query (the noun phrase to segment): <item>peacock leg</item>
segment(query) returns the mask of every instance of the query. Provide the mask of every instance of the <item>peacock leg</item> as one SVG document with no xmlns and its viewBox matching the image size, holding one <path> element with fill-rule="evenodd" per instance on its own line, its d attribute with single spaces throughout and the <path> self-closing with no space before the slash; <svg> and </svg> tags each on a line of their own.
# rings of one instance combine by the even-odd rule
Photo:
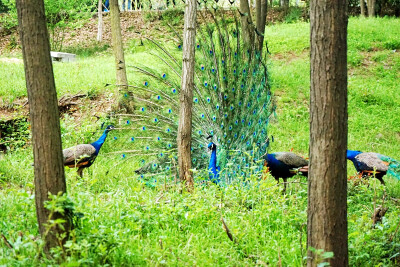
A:
<svg viewBox="0 0 400 267">
<path fill-rule="evenodd" d="M 380 175 L 375 177 L 381 182 L 381 184 L 385 186 L 385 183 L 383 179 L 383 175 Z"/>
<path fill-rule="evenodd" d="M 77 171 L 77 173 L 82 179 L 83 177 L 83 170 L 84 168 L 79 167 Z"/>
<path fill-rule="evenodd" d="M 281 193 L 286 194 L 287 179 L 288 178 L 283 178 L 284 186 L 283 192 Z"/>
</svg>

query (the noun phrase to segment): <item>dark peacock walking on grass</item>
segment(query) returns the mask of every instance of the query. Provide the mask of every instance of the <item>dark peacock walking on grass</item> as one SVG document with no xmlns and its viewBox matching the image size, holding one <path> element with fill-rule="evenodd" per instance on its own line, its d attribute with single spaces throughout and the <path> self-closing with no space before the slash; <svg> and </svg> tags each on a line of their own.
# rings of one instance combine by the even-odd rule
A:
<svg viewBox="0 0 400 267">
<path fill-rule="evenodd" d="M 396 178 L 400 181 L 400 162 L 393 159 L 387 156 L 378 153 L 370 152 L 364 152 L 351 150 L 347 150 L 347 159 L 352 161 L 356 169 L 358 174 L 362 177 L 374 177 L 378 179 L 381 183 L 381 184 L 385 185 L 383 178 L 387 173 Z"/>
<path fill-rule="evenodd" d="M 95 160 L 103 144 L 104 143 L 109 132 L 114 129 L 114 126 L 108 125 L 104 131 L 101 137 L 96 141 L 90 144 L 82 144 L 72 147 L 63 150 L 64 166 L 68 166 L 70 168 L 78 168 L 77 173 L 82 178 L 83 170 L 91 166 Z"/>
<path fill-rule="evenodd" d="M 263 158 L 267 152 L 267 127 L 274 109 L 265 59 L 260 56 L 254 45 L 247 46 L 241 41 L 240 24 L 236 11 L 226 11 L 222 13 L 209 12 L 212 22 L 203 17 L 203 23 L 197 32 L 195 82 L 194 86 L 192 140 L 191 146 L 193 166 L 194 170 L 209 169 L 208 173 L 201 176 L 219 184 L 229 183 L 238 177 L 243 177 L 263 168 Z M 180 43 L 174 48 L 163 46 L 154 41 L 150 40 L 158 52 L 157 56 L 164 64 L 157 70 L 148 66 L 138 66 L 134 68 L 144 76 L 142 86 L 131 86 L 135 89 L 130 96 L 138 110 L 126 118 L 126 128 L 133 130 L 129 139 L 134 149 L 123 151 L 123 158 L 128 151 L 141 158 L 142 167 L 135 171 L 143 177 L 156 175 L 162 173 L 169 173 L 175 169 L 177 152 L 176 141 L 178 125 L 179 101 L 181 78 L 181 61 L 179 57 Z"/>
<path fill-rule="evenodd" d="M 279 178 L 282 178 L 284 182 L 284 193 L 286 190 L 286 185 L 287 179 L 292 177 L 297 174 L 300 174 L 307 177 L 308 175 L 308 166 L 309 162 L 306 159 L 291 152 L 277 152 L 268 154 L 264 157 L 265 161 L 265 165 L 268 169 L 271 174 L 277 181 L 279 184 Z"/>
</svg>

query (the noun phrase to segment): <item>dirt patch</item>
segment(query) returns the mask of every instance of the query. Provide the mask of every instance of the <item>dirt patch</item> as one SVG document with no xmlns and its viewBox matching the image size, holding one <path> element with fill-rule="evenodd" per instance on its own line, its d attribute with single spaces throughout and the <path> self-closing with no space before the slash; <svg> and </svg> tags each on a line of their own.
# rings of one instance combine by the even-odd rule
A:
<svg viewBox="0 0 400 267">
<path fill-rule="evenodd" d="M 129 40 L 149 38 L 161 41 L 169 41 L 171 37 L 175 35 L 173 30 L 166 24 L 171 23 L 178 34 L 181 34 L 183 27 L 183 21 L 180 21 L 178 17 L 182 16 L 183 12 L 178 10 L 172 11 L 168 10 L 166 11 L 133 11 L 121 12 L 121 31 L 124 44 L 128 46 Z M 76 22 L 64 31 L 63 48 L 66 49 L 73 47 L 90 47 L 97 43 L 97 28 L 98 22 L 97 13 L 93 13 L 93 17 L 83 22 Z M 8 53 L 8 54 L 19 53 L 21 48 L 17 29 L 13 29 L 9 31 L 0 38 L 0 55 Z M 103 12 L 103 39 L 102 43 L 111 46 L 111 28 L 110 19 L 111 17 L 109 12 Z M 268 10 L 267 20 L 268 24 L 272 24 L 280 22 L 284 19 L 285 15 L 284 11 L 279 9 Z M 178 38 L 173 37 L 175 42 Z M 202 17 L 198 16 L 199 20 Z M 58 34 L 61 32 L 54 32 Z"/>
<path fill-rule="evenodd" d="M 89 96 L 82 93 L 72 95 L 68 94 L 61 97 L 58 102 L 60 117 L 62 117 L 67 114 L 72 117 L 76 123 L 80 124 L 81 117 L 92 117 L 97 118 L 104 117 L 107 113 L 111 112 L 111 109 L 114 102 L 113 98 L 105 94 L 101 94 L 94 96 Z M 11 120 L 17 117 L 29 117 L 29 106 L 28 99 L 25 97 L 15 100 L 12 104 L 8 104 L 0 106 L 0 120 L 6 121 Z"/>
<path fill-rule="evenodd" d="M 128 12 L 121 12 L 121 31 L 124 44 L 127 45 L 129 40 L 136 39 L 150 38 L 154 39 L 165 38 L 164 34 L 173 32 L 166 23 L 161 20 L 163 14 L 159 11 L 153 11 L 149 12 L 141 11 L 130 11 Z M 94 14 L 93 17 L 83 22 L 76 22 L 64 31 L 63 48 L 74 47 L 81 47 L 83 48 L 93 46 L 94 43 L 97 43 L 97 29 L 98 21 L 97 14 Z M 14 31 L 0 38 L 0 55 L 7 53 L 12 53 L 20 52 L 21 47 L 17 28 Z M 111 17 L 109 12 L 103 12 L 103 39 L 102 43 L 111 46 L 111 28 L 110 19 Z M 57 35 L 61 34 L 59 29 L 54 33 L 50 32 L 50 37 L 53 34 Z M 182 29 L 183 23 L 182 25 L 178 24 L 177 27 L 178 31 Z M 82 23 L 81 25 L 77 26 L 78 23 Z"/>
</svg>

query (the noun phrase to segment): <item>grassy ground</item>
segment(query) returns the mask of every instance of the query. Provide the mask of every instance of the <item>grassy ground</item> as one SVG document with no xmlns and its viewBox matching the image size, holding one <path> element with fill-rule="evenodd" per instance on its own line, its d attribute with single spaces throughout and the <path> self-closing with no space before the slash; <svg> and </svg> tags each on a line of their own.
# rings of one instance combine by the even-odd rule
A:
<svg viewBox="0 0 400 267">
<path fill-rule="evenodd" d="M 281 195 L 273 177 L 259 182 L 255 176 L 247 187 L 233 185 L 221 191 L 214 186 L 198 186 L 192 195 L 179 194 L 179 185 L 161 180 L 156 187 L 150 187 L 138 180 L 133 171 L 138 163 L 133 160 L 123 160 L 113 153 L 118 139 L 109 138 L 103 147 L 101 153 L 83 179 L 77 179 L 75 171 L 66 169 L 69 196 L 78 211 L 84 214 L 80 228 L 75 230 L 73 240 L 68 243 L 69 255 L 65 259 L 59 251 L 54 251 L 54 259 L 49 260 L 39 256 L 41 242 L 38 236 L 34 206 L 32 157 L 30 147 L 16 149 L 0 158 L 0 231 L 14 247 L 10 249 L 0 240 L 0 263 L 9 266 L 54 265 L 62 262 L 64 266 L 131 265 L 192 265 L 206 266 L 265 265 L 302 266 L 306 252 L 306 222 L 307 188 L 305 179 L 294 179 L 297 183 L 289 184 L 288 195 Z M 361 19 L 351 18 L 349 22 L 348 58 L 349 66 L 349 148 L 377 152 L 400 159 L 400 97 L 398 93 L 400 73 L 400 31 L 398 19 Z M 272 86 L 277 102 L 277 119 L 270 124 L 269 132 L 274 136 L 271 151 L 286 151 L 292 149 L 306 157 L 308 150 L 309 122 L 308 108 L 309 90 L 309 24 L 300 22 L 293 24 L 280 24 L 268 27 L 266 34 L 271 55 L 269 63 Z M 384 188 L 374 180 L 370 186 L 349 182 L 348 209 L 350 266 L 395 266 L 399 263 L 400 235 L 396 229 L 399 223 L 400 187 L 398 181 L 386 177 L 387 182 L 385 203 L 389 209 L 381 224 L 372 229 L 371 217 L 374 206 L 382 203 Z M 115 91 L 105 83 L 114 83 L 114 61 L 111 55 L 104 53 L 96 56 L 82 57 L 74 64 L 54 64 L 58 95 L 81 92 L 105 96 Z M 62 135 L 64 147 L 97 139 L 100 122 L 84 116 L 78 120 L 66 115 L 62 121 Z M 6 77 L 0 80 L 0 96 L 5 105 L 26 95 L 22 62 L 1 62 L 0 70 Z M 149 50 L 132 42 L 126 54 L 128 65 L 146 62 L 154 66 L 157 62 L 149 57 Z M 225 220 L 237 242 L 231 242 L 222 228 L 221 217 Z M 128 79 L 134 83 L 141 79 L 129 68 Z M 89 112 L 94 106 L 84 106 L 82 113 Z M 353 176 L 354 168 L 349 163 L 348 174 Z"/>
</svg>

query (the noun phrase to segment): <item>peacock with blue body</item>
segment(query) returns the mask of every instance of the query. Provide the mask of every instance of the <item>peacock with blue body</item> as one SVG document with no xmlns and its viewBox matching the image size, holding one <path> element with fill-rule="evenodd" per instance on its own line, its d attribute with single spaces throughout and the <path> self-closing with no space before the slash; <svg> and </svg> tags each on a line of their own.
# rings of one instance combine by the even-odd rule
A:
<svg viewBox="0 0 400 267">
<path fill-rule="evenodd" d="M 309 162 L 302 157 L 294 153 L 290 152 L 276 152 L 268 154 L 264 157 L 265 161 L 264 165 L 267 167 L 270 173 L 277 181 L 279 184 L 279 178 L 282 178 L 284 182 L 284 192 L 286 191 L 286 187 L 287 179 L 292 177 L 297 174 L 300 174 L 307 177 L 308 175 L 308 166 Z"/>
<path fill-rule="evenodd" d="M 237 177 L 246 175 L 262 169 L 263 156 L 267 153 L 267 126 L 275 108 L 270 89 L 265 61 L 253 47 L 245 46 L 240 38 L 240 23 L 236 16 L 236 11 L 216 14 L 212 12 L 213 22 L 199 27 L 196 48 L 196 61 L 192 123 L 192 160 L 194 169 L 209 169 L 208 177 L 216 183 L 228 183 Z M 127 129 L 133 129 L 134 134 L 130 138 L 130 143 L 137 143 L 136 147 L 144 147 L 120 152 L 124 153 L 131 152 L 141 156 L 142 167 L 136 171 L 142 176 L 168 173 L 175 168 L 177 150 L 176 139 L 178 126 L 179 98 L 181 79 L 181 61 L 175 58 L 178 52 L 170 47 L 165 47 L 152 40 L 148 40 L 158 51 L 156 55 L 163 63 L 158 69 L 144 66 L 134 67 L 145 79 L 140 87 L 135 85 L 131 97 L 138 111 L 126 118 Z M 224 18 L 229 15 L 230 21 Z M 178 44 L 177 51 L 182 47 Z"/>
<path fill-rule="evenodd" d="M 352 150 L 347 150 L 347 159 L 352 161 L 357 171 L 357 173 L 363 177 L 374 177 L 378 179 L 384 186 L 385 183 L 383 178 L 387 173 L 396 178 L 400 180 L 400 162 L 393 159 L 387 156 L 378 153 L 370 152 L 364 152 Z"/>
<path fill-rule="evenodd" d="M 82 144 L 72 147 L 63 150 L 64 166 L 68 166 L 70 168 L 78 168 L 77 172 L 80 177 L 82 177 L 84 169 L 90 167 L 94 162 L 99 153 L 101 148 L 104 143 L 109 132 L 114 129 L 114 126 L 108 125 L 98 140 L 90 144 Z"/>
</svg>

